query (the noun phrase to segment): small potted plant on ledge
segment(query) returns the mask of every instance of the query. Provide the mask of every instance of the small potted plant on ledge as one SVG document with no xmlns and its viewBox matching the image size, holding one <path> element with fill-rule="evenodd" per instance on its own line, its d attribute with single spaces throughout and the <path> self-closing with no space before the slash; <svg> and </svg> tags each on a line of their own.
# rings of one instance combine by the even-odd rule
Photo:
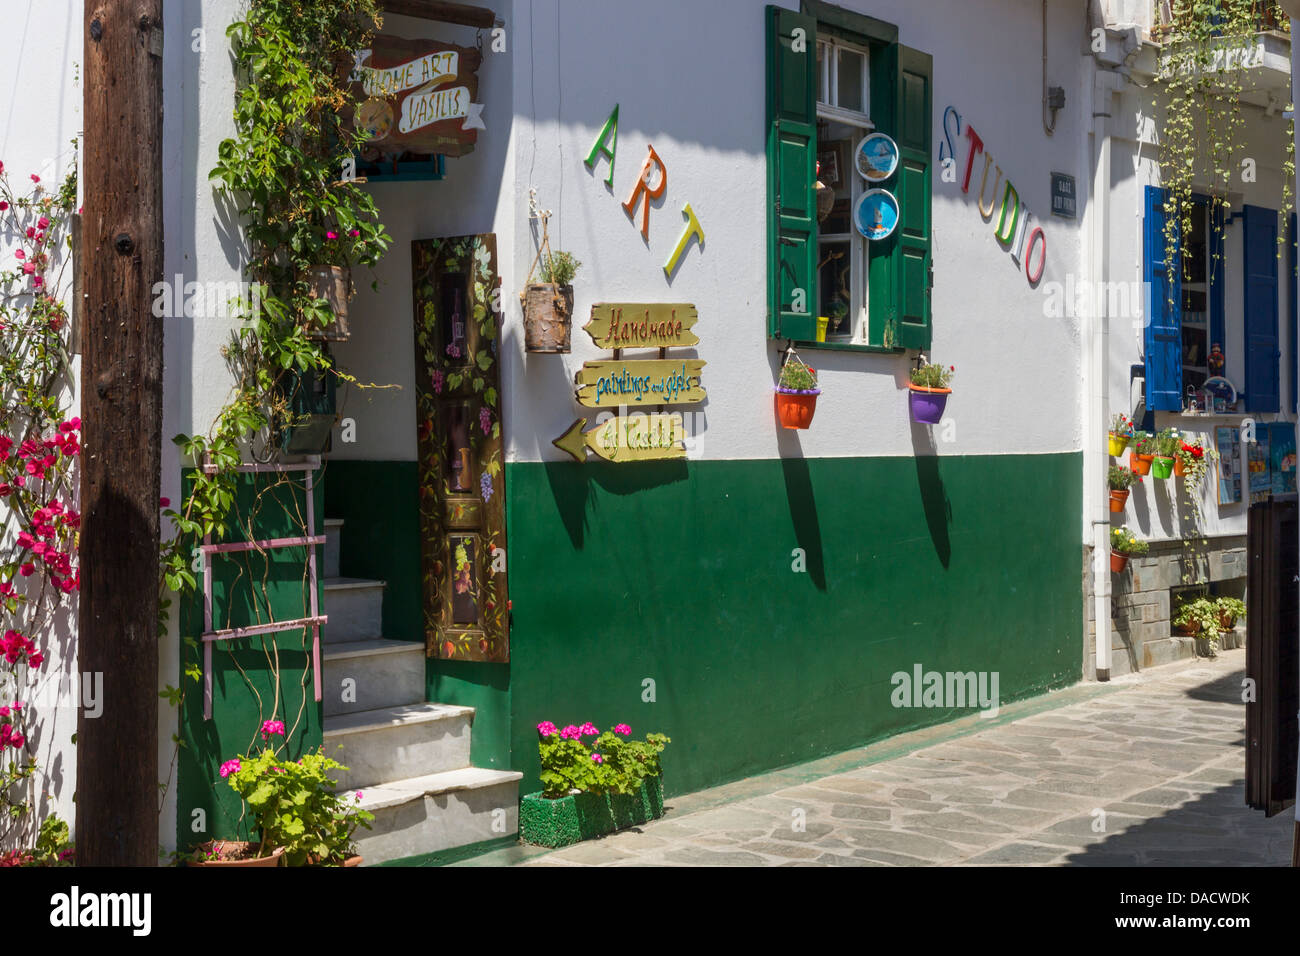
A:
<svg viewBox="0 0 1300 956">
<path fill-rule="evenodd" d="M 1184 635 L 1195 637 L 1198 642 L 1198 652 L 1203 649 L 1208 656 L 1215 656 L 1217 652 L 1218 639 L 1221 627 L 1219 606 L 1215 600 L 1203 595 L 1191 600 L 1183 599 L 1171 622 L 1175 629 Z"/>
<path fill-rule="evenodd" d="M 1130 445 L 1130 467 L 1136 474 L 1144 476 L 1150 473 L 1156 450 L 1156 436 L 1141 430 L 1136 430 L 1133 435 Z"/>
<path fill-rule="evenodd" d="M 909 386 L 909 402 L 912 422 L 926 424 L 937 424 L 941 421 L 948 397 L 951 393 L 950 383 L 955 371 L 955 366 L 944 366 L 925 363 L 911 370 Z"/>
<path fill-rule="evenodd" d="M 1109 510 L 1114 513 L 1122 513 L 1125 509 L 1132 485 L 1141 481 L 1142 477 L 1130 469 L 1115 465 L 1111 465 L 1108 471 L 1109 503 Z"/>
<path fill-rule="evenodd" d="M 1154 478 L 1163 480 L 1168 479 L 1172 476 L 1176 461 L 1176 456 L 1182 445 L 1181 437 L 1176 429 L 1171 427 L 1160 430 L 1155 439 L 1155 455 L 1151 469 L 1151 473 Z"/>
<path fill-rule="evenodd" d="M 1121 457 L 1128 446 L 1133 437 L 1134 427 L 1132 420 L 1123 414 L 1116 414 L 1112 416 L 1112 420 L 1108 435 L 1108 452 L 1111 457 Z"/>
<path fill-rule="evenodd" d="M 788 429 L 808 429 L 813 418 L 820 390 L 815 369 L 805 365 L 791 347 L 787 352 L 780 373 L 775 398 L 777 416 L 782 426 Z"/>
<path fill-rule="evenodd" d="M 328 774 L 347 768 L 318 752 L 309 753 L 295 761 L 279 753 L 270 741 L 286 732 L 282 721 L 270 720 L 263 722 L 261 733 L 264 743 L 259 752 L 230 759 L 220 767 L 220 774 L 243 800 L 258 841 L 211 841 L 199 848 L 192 863 L 201 866 L 306 866 L 358 866 L 363 859 L 354 852 L 353 836 L 359 827 L 369 828 L 374 815 L 356 806 L 363 796 L 360 792 L 347 796 L 336 792 L 336 783 Z"/>
<path fill-rule="evenodd" d="M 1219 597 L 1215 603 L 1219 612 L 1220 630 L 1229 631 L 1233 629 L 1240 618 L 1244 618 L 1246 614 L 1246 604 L 1239 599 L 1231 597 Z"/>
<path fill-rule="evenodd" d="M 1150 550 L 1147 542 L 1137 537 L 1136 533 L 1123 526 L 1111 530 L 1111 551 L 1110 560 L 1111 572 L 1120 573 L 1124 571 L 1130 557 L 1146 554 Z"/>
<path fill-rule="evenodd" d="M 548 720 L 537 725 L 543 790 L 522 797 L 519 815 L 519 830 L 524 842 L 557 848 L 663 816 L 663 793 L 660 755 L 671 739 L 662 734 L 648 733 L 643 741 L 632 739 L 630 726 L 620 723 L 602 734 L 591 722 L 559 728 Z"/>
</svg>

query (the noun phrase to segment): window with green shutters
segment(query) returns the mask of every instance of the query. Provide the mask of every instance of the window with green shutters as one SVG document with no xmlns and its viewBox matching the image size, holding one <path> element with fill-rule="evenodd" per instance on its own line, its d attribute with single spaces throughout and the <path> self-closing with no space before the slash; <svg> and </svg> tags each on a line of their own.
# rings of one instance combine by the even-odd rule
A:
<svg viewBox="0 0 1300 956">
<path fill-rule="evenodd" d="M 805 0 L 801 11 L 767 7 L 768 332 L 774 338 L 830 348 L 861 349 L 927 349 L 930 343 L 932 79 L 931 56 L 898 44 L 896 27 L 813 0 Z M 869 242 L 852 225 L 853 210 L 864 191 L 876 186 L 861 179 L 855 168 L 854 147 L 873 130 L 887 133 L 899 145 L 899 169 L 883 185 L 899 203 L 899 225 L 885 240 Z M 835 198 L 824 204 L 819 224 L 817 164 L 823 159 L 822 179 Z M 818 316 L 825 316 L 825 342 L 818 342 Z"/>
</svg>

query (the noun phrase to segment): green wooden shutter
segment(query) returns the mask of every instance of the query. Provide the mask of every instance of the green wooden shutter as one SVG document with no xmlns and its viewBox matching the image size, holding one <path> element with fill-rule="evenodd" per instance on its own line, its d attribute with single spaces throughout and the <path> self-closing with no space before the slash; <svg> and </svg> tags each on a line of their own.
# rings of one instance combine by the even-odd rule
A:
<svg viewBox="0 0 1300 956">
<path fill-rule="evenodd" d="M 898 70 L 896 126 L 895 138 L 900 150 L 900 161 L 894 190 L 900 209 L 900 222 L 894 236 L 896 243 L 892 253 L 896 295 L 898 344 L 906 348 L 929 349 L 931 344 L 931 185 L 930 165 L 932 126 L 932 57 L 901 45 L 898 49 Z"/>
<path fill-rule="evenodd" d="M 767 6 L 767 51 L 768 305 L 769 336 L 809 342 L 815 339 L 817 233 L 815 188 L 816 150 L 816 19 L 783 8 Z"/>
</svg>

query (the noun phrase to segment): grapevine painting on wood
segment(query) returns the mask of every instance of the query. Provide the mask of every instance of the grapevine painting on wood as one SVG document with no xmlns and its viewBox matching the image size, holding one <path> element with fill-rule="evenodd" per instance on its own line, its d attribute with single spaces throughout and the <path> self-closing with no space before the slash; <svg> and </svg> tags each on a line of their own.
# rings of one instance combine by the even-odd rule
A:
<svg viewBox="0 0 1300 956">
<path fill-rule="evenodd" d="M 494 235 L 419 240 L 412 244 L 423 599 L 426 654 L 443 659 L 501 662 L 509 660 L 503 451 L 499 363 L 499 286 Z"/>
</svg>

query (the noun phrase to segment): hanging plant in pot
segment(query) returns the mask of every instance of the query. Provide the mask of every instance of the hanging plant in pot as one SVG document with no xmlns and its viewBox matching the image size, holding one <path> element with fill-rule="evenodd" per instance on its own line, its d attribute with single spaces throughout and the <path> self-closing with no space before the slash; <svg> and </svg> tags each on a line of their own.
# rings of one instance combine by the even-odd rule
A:
<svg viewBox="0 0 1300 956">
<path fill-rule="evenodd" d="M 925 363 L 911 370 L 909 386 L 909 403 L 912 422 L 927 424 L 937 424 L 941 421 L 948 397 L 951 393 L 950 383 L 955 371 L 955 366 L 944 366 Z"/>
<path fill-rule="evenodd" d="M 777 416 L 783 427 L 789 429 L 807 429 L 812 420 L 820 390 L 815 369 L 805 365 L 791 346 L 787 351 L 780 373 L 775 398 Z"/>
<path fill-rule="evenodd" d="M 1134 425 L 1131 419 L 1122 414 L 1116 414 L 1112 416 L 1112 420 L 1108 435 L 1108 452 L 1111 457 L 1121 457 L 1133 438 L 1134 432 Z"/>
<path fill-rule="evenodd" d="M 1160 430 L 1155 439 L 1155 454 L 1150 472 L 1155 479 L 1166 480 L 1172 476 L 1176 462 L 1176 456 L 1181 447 L 1182 441 L 1177 429 L 1171 427 Z"/>
<path fill-rule="evenodd" d="M 526 351 L 532 353 L 569 353 L 571 344 L 571 322 L 574 298 L 572 281 L 581 264 L 570 252 L 552 252 L 549 242 L 548 222 L 553 212 L 538 208 L 535 190 L 530 190 L 530 203 L 531 218 L 539 219 L 542 225 L 542 236 L 520 297 L 524 320 Z M 534 273 L 540 268 L 539 281 L 534 282 Z"/>
<path fill-rule="evenodd" d="M 1113 528 L 1111 532 L 1111 553 L 1110 558 L 1111 572 L 1120 573 L 1124 571 L 1130 557 L 1146 554 L 1150 550 L 1147 542 L 1137 537 L 1136 533 L 1124 526 L 1119 528 Z"/>
<path fill-rule="evenodd" d="M 308 338 L 320 341 L 348 341 L 350 337 L 350 300 L 353 294 L 352 264 L 373 266 L 383 254 L 389 241 L 378 224 L 360 221 L 348 216 L 346 222 L 309 226 L 299 238 L 307 265 L 299 268 L 299 280 L 306 285 L 308 304 L 304 320 Z"/>
<path fill-rule="evenodd" d="M 1111 465 L 1108 471 L 1109 509 L 1112 513 L 1122 513 L 1126 505 L 1132 485 L 1141 481 L 1142 477 L 1130 469 L 1115 465 Z"/>
<path fill-rule="evenodd" d="M 1130 467 L 1136 474 L 1144 476 L 1150 473 L 1156 450 L 1156 437 L 1148 432 L 1139 430 L 1134 432 L 1130 446 Z"/>
</svg>

